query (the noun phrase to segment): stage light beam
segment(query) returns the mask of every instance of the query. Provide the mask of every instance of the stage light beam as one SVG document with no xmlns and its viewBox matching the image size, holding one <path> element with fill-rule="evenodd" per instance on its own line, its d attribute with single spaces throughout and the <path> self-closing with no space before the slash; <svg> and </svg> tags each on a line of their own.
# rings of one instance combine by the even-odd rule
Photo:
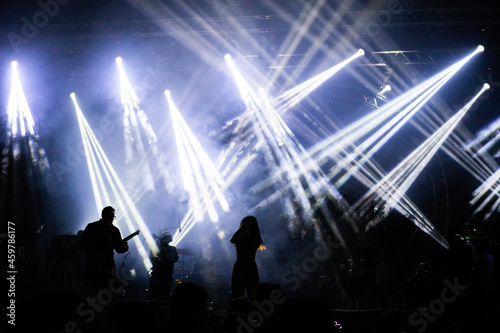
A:
<svg viewBox="0 0 500 333">
<path fill-rule="evenodd" d="M 219 217 L 213 204 L 214 198 L 218 201 L 223 211 L 229 211 L 229 205 L 223 194 L 222 190 L 225 186 L 223 179 L 194 134 L 180 113 L 172 98 L 170 90 L 165 90 L 164 94 L 167 98 L 170 111 L 179 158 L 184 188 L 190 195 L 191 204 L 195 207 L 195 211 L 198 221 L 202 219 L 203 206 L 207 211 L 212 222 L 217 222 Z"/>
<path fill-rule="evenodd" d="M 129 232 L 133 232 L 138 228 L 146 241 L 152 254 L 155 255 L 159 252 L 156 243 L 119 178 L 96 138 L 85 118 L 76 100 L 75 94 L 71 92 L 70 96 L 73 101 L 77 115 L 86 157 L 96 205 L 98 211 L 105 205 L 116 203 L 120 209 L 120 215 L 126 223 Z M 134 242 L 143 261 L 145 268 L 149 271 L 152 266 L 148 255 L 139 237 L 134 237 Z M 111 200 L 110 192 L 108 190 L 108 185 L 115 199 Z"/>
<path fill-rule="evenodd" d="M 141 176 L 138 180 L 142 180 L 142 185 L 136 193 L 138 193 L 137 197 L 149 191 L 155 191 L 155 181 L 158 177 L 163 180 L 163 184 L 165 188 L 169 193 L 173 193 L 175 185 L 166 165 L 167 158 L 158 145 L 158 139 L 154 130 L 145 113 L 140 106 L 138 98 L 125 72 L 123 65 L 123 61 L 121 57 L 117 57 L 116 61 L 119 72 L 121 101 L 124 112 L 123 117 L 125 152 L 125 163 L 130 164 L 130 168 L 139 171 Z"/>
</svg>

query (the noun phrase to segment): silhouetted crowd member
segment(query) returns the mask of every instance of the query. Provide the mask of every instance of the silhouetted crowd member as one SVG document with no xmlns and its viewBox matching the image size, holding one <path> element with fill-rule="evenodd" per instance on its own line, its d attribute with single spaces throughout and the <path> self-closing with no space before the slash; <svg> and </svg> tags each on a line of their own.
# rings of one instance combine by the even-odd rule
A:
<svg viewBox="0 0 500 333">
<path fill-rule="evenodd" d="M 171 286 L 174 267 L 174 263 L 178 262 L 179 256 L 175 247 L 168 244 L 172 241 L 172 235 L 168 232 L 162 232 L 155 238 L 158 246 L 159 252 L 157 256 L 151 254 L 150 258 L 153 264 L 150 278 L 149 297 L 150 300 L 159 301 L 166 301 L 170 299 Z"/>
<path fill-rule="evenodd" d="M 223 332 L 230 333 L 242 332 L 243 331 L 248 330 L 252 330 L 252 326 L 248 323 L 248 316 L 256 310 L 255 306 L 249 298 L 245 297 L 239 297 L 231 299 L 228 305 L 227 309 L 227 313 L 222 328 Z M 250 326 L 250 329 L 247 328 Z"/>
<path fill-rule="evenodd" d="M 230 240 L 231 243 L 235 244 L 237 256 L 237 259 L 233 268 L 231 284 L 231 299 L 245 296 L 245 289 L 248 296 L 251 300 L 253 297 L 253 293 L 259 282 L 259 278 L 258 269 L 255 260 L 256 251 L 259 249 L 265 249 L 264 243 L 261 237 L 259 226 L 257 220 L 254 216 L 247 216 L 240 222 L 240 227 Z"/>
<path fill-rule="evenodd" d="M 103 289 L 109 289 L 110 285 L 110 281 L 114 278 L 115 272 L 114 251 L 121 254 L 129 250 L 128 243 L 123 241 L 119 229 L 112 224 L 116 217 L 114 208 L 110 206 L 106 206 L 102 211 L 100 220 L 88 224 L 83 232 L 79 243 L 86 253 L 86 259 L 84 277 L 85 283 L 96 290 Z M 112 288 L 118 288 L 118 283 L 114 283 Z"/>
<path fill-rule="evenodd" d="M 169 318 L 166 331 L 169 333 L 202 333 L 208 331 L 208 321 L 207 304 L 208 294 L 204 288 L 194 283 L 185 282 L 177 285 L 173 292 L 170 304 Z"/>
<path fill-rule="evenodd" d="M 280 326 L 283 324 L 279 321 L 283 318 L 283 310 L 288 299 L 284 290 L 279 284 L 270 282 L 265 282 L 259 284 L 255 291 L 253 303 L 257 312 L 249 315 L 246 319 L 249 325 L 244 325 L 246 324 L 239 319 L 239 332 L 253 328 L 257 332 L 273 332 L 280 331 Z"/>
</svg>

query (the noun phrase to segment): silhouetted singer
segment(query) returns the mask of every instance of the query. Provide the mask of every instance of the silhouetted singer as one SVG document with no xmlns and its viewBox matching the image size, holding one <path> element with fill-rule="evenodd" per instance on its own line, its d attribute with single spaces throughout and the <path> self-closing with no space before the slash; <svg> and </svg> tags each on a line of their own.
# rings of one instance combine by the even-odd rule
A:
<svg viewBox="0 0 500 333">
<path fill-rule="evenodd" d="M 116 217 L 114 207 L 108 206 L 101 211 L 101 219 L 97 221 L 88 224 L 83 232 L 79 243 L 86 253 L 86 258 L 84 278 L 85 283 L 97 290 L 107 288 L 115 272 L 114 251 L 118 253 L 123 253 L 129 250 L 127 242 L 123 240 L 119 229 L 112 224 Z"/>
<path fill-rule="evenodd" d="M 245 296 L 245 289 L 248 298 L 253 298 L 253 294 L 259 283 L 259 278 L 258 269 L 255 260 L 256 251 L 265 249 L 264 243 L 261 237 L 259 226 L 257 220 L 254 216 L 247 216 L 240 222 L 240 227 L 235 234 L 231 237 L 230 242 L 234 244 L 236 248 L 237 258 L 233 268 L 231 284 L 231 299 Z"/>
</svg>

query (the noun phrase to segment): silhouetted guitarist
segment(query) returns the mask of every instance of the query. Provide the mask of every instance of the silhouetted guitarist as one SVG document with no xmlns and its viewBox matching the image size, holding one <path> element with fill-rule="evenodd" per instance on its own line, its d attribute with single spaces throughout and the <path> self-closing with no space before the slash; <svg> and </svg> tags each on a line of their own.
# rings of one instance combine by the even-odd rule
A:
<svg viewBox="0 0 500 333">
<path fill-rule="evenodd" d="M 128 243 L 122 239 L 119 229 L 112 224 L 116 217 L 114 208 L 110 206 L 106 206 L 102 211 L 100 220 L 88 224 L 83 232 L 79 243 L 87 254 L 85 266 L 84 280 L 86 284 L 98 290 L 102 288 L 109 288 L 109 283 L 115 271 L 114 252 L 121 253 L 128 251 Z"/>
</svg>

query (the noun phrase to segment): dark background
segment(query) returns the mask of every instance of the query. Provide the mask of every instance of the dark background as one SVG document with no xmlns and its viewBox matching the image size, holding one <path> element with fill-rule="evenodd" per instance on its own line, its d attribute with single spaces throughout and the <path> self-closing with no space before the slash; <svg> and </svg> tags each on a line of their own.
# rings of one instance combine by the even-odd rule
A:
<svg viewBox="0 0 500 333">
<path fill-rule="evenodd" d="M 175 144 L 163 90 L 170 89 L 179 110 L 214 162 L 229 141 L 222 126 L 245 110 L 235 83 L 222 58 L 225 53 L 242 56 L 237 63 L 250 80 L 270 78 L 283 58 L 281 46 L 297 28 L 291 22 L 299 22 L 307 2 L 297 1 L 88 1 L 70 0 L 28 37 L 22 30 L 27 19 L 31 23 L 42 7 L 35 1 L 14 1 L 3 5 L 0 15 L 1 40 L 0 53 L 0 101 L 2 149 L 6 148 L 6 114 L 10 85 L 10 62 L 18 60 L 21 81 L 52 170 L 40 178 L 27 157 L 11 164 L 12 170 L 2 183 L 2 222 L 15 221 L 17 246 L 25 252 L 16 259 L 19 267 L 18 283 L 21 295 L 45 288 L 55 281 L 48 281 L 49 247 L 54 236 L 75 235 L 88 223 L 98 219 L 85 159 L 77 151 L 81 138 L 69 93 L 74 92 L 87 119 L 95 131 L 105 118 L 115 125 L 99 142 L 125 183 L 127 172 L 123 159 L 122 111 L 116 57 L 121 55 L 130 80 L 135 87 L 145 87 L 145 79 L 153 70 L 159 77 L 149 82 L 140 102 L 157 135 L 177 187 L 172 194 L 160 188 L 144 196 L 135 204 L 152 232 L 168 228 L 173 234 L 189 207 L 182 188 Z M 257 215 L 268 250 L 257 254 L 261 280 L 279 282 L 294 296 L 313 295 L 324 299 L 337 308 L 379 308 L 384 301 L 389 308 L 412 309 L 428 303 L 443 288 L 443 280 L 458 277 L 472 288 L 463 303 L 484 303 L 483 295 L 496 295 L 498 267 L 488 266 L 487 260 L 498 253 L 498 212 L 483 220 L 485 211 L 473 216 L 476 206 L 469 206 L 472 193 L 482 183 L 440 149 L 407 193 L 451 245 L 447 251 L 395 211 L 363 237 L 347 237 L 350 246 L 363 261 L 360 279 L 347 275 L 350 257 L 340 248 L 293 291 L 282 275 L 312 255 L 318 236 L 302 224 L 295 230 L 279 201 L 256 211 L 255 207 L 267 194 L 251 192 L 251 186 L 271 173 L 263 158 L 258 158 L 226 192 L 232 211 L 220 214 L 220 221 L 213 227 L 208 218 L 197 226 L 176 246 L 188 250 L 177 266 L 177 278 L 201 283 L 219 307 L 226 305 L 234 250 L 228 240 L 246 214 Z M 463 120 L 456 130 L 467 142 L 498 118 L 499 85 L 498 4 L 494 1 L 407 1 L 398 1 L 398 13 L 388 11 L 389 1 L 326 1 L 306 32 L 308 37 L 320 36 L 325 29 L 324 20 L 336 14 L 345 17 L 322 42 L 326 49 L 314 50 L 312 37 L 301 40 L 283 72 L 294 77 L 289 81 L 282 74 L 269 91 L 275 95 L 309 78 L 363 48 L 367 54 L 318 88 L 304 102 L 282 117 L 306 149 L 317 142 L 302 128 L 313 126 L 300 117 L 304 110 L 313 113 L 327 127 L 331 120 L 337 128 L 330 127 L 331 134 L 374 110 L 373 101 L 383 82 L 393 87 L 379 107 L 473 51 L 480 43 L 486 47 L 442 89 L 423 112 L 451 115 L 487 81 L 492 88 Z M 372 158 L 388 172 L 426 138 L 409 123 Z M 130 256 L 116 255 L 117 264 L 136 271 L 129 297 L 144 298 L 148 277 L 132 247 Z M 339 190 L 352 205 L 367 189 L 352 180 Z M 350 296 L 334 297 L 339 280 Z M 495 146 L 484 159 L 496 167 Z M 384 264 L 390 268 L 388 278 L 380 278 L 377 273 Z M 381 55 L 375 52 L 396 50 L 414 52 Z M 13 33 L 25 41 L 13 46 Z M 354 23 L 352 18 L 366 15 L 366 21 Z M 74 242 L 65 245 L 76 251 Z M 470 237 L 472 244 L 459 237 Z M 300 61 L 310 54 L 308 62 Z"/>
</svg>

